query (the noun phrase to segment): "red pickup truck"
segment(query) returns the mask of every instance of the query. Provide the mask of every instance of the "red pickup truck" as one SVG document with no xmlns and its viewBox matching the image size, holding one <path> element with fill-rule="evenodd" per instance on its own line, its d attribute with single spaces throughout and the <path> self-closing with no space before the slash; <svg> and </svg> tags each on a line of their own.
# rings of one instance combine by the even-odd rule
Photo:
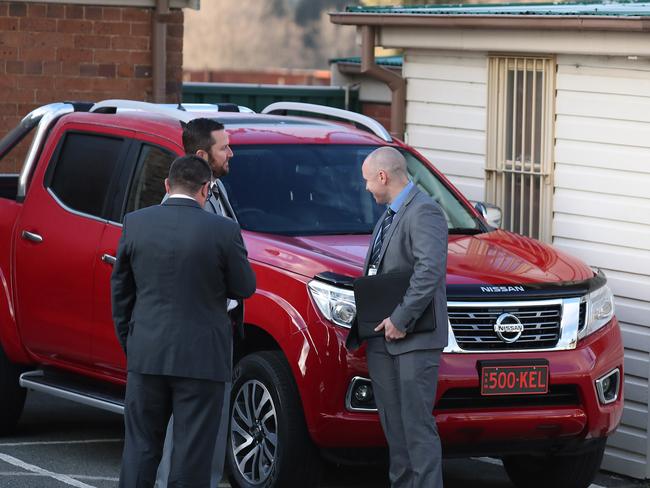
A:
<svg viewBox="0 0 650 488">
<path fill-rule="evenodd" d="M 0 141 L 0 158 L 28 137 L 33 137 L 21 173 L 0 175 L 0 431 L 7 432 L 18 423 L 27 389 L 38 390 L 116 412 L 122 412 L 126 361 L 115 336 L 111 315 L 109 281 L 124 213 L 161 202 L 169 163 L 182 152 L 180 122 L 200 116 L 217 117 L 227 128 L 235 155 L 224 183 L 241 226 L 259 287 L 245 307 L 245 338 L 236 343 L 228 460 L 231 482 L 239 487 L 313 485 L 322 455 L 345 463 L 386 446 L 377 415 L 363 349 L 351 353 L 343 345 L 356 311 L 349 280 L 360 275 L 372 228 L 383 211 L 365 190 L 359 167 L 367 154 L 380 145 L 392 145 L 405 155 L 412 180 L 444 208 L 449 228 L 447 283 L 450 341 L 442 356 L 435 410 L 445 456 L 499 456 L 516 487 L 587 487 L 599 467 L 608 435 L 615 430 L 622 416 L 623 349 L 611 293 L 602 274 L 546 244 L 491 227 L 477 210 L 419 153 L 389 135 L 376 121 L 350 112 L 305 104 L 277 103 L 258 114 L 230 107 L 161 105 L 115 100 L 95 104 L 59 103 L 37 108 Z"/>
</svg>

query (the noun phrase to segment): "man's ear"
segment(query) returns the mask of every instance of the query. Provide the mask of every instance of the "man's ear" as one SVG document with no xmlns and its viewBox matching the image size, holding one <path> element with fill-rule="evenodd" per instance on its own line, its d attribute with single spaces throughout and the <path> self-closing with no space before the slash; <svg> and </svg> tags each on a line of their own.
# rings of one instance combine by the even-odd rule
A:
<svg viewBox="0 0 650 488">
<path fill-rule="evenodd" d="M 203 159 L 207 162 L 208 160 L 208 155 L 207 151 L 203 150 L 204 149 L 200 149 L 196 151 L 195 155 Z"/>
<path fill-rule="evenodd" d="M 169 183 L 169 179 L 167 178 L 165 178 L 164 182 L 166 193 L 169 194 L 171 193 L 171 189 Z"/>
</svg>

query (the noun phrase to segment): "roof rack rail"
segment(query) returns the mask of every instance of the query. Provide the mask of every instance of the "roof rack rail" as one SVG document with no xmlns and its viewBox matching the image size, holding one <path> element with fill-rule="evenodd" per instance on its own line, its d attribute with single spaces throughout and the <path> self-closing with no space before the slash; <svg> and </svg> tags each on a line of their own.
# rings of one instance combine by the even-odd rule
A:
<svg viewBox="0 0 650 488">
<path fill-rule="evenodd" d="M 188 122 L 196 117 L 196 112 L 204 112 L 208 111 L 223 112 L 225 111 L 232 112 L 235 107 L 241 112 L 254 112 L 245 106 L 233 106 L 233 104 L 223 104 L 223 108 L 218 104 L 158 104 L 146 102 L 122 99 L 111 99 L 95 103 L 90 110 L 90 112 L 106 113 L 106 112 L 113 113 L 118 110 L 129 111 L 142 111 L 166 116 L 184 122 Z"/>
<path fill-rule="evenodd" d="M 388 143 L 394 141 L 388 131 L 377 121 L 367 116 L 346 110 L 325 106 L 314 104 L 295 102 L 277 102 L 269 105 L 260 112 L 263 114 L 269 114 L 287 111 L 295 111 L 328 116 L 341 119 L 358 124 L 362 126 Z"/>
</svg>

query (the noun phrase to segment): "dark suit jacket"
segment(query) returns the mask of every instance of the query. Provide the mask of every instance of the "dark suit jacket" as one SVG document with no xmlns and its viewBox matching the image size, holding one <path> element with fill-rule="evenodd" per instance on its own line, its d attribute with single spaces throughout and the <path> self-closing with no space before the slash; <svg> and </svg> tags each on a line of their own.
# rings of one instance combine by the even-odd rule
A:
<svg viewBox="0 0 650 488">
<path fill-rule="evenodd" d="M 412 272 L 409 286 L 402 301 L 395 309 L 389 318 L 398 329 L 407 332 L 406 338 L 386 343 L 386 348 L 390 354 L 398 354 L 415 350 L 445 348 L 448 340 L 448 326 L 446 292 L 446 272 L 448 228 L 443 210 L 433 199 L 415 187 L 410 192 L 392 222 L 387 234 L 383 240 L 380 252 L 378 273 L 405 272 Z M 429 318 L 435 325 L 435 331 L 411 334 L 414 325 L 431 302 L 433 302 L 433 313 Z M 374 230 L 364 265 L 364 275 L 367 275 L 373 243 L 384 218 L 385 213 L 379 220 Z M 350 331 L 346 344 L 349 349 L 355 349 L 360 345 L 355 323 Z M 383 340 L 380 338 L 369 341 Z"/>
<path fill-rule="evenodd" d="M 249 263 L 238 225 L 230 220 L 204 211 L 196 201 L 180 198 L 170 198 L 164 204 L 135 211 L 125 217 L 123 231 L 111 280 L 112 290 L 113 316 L 118 338 L 127 355 L 127 369 L 132 372 L 224 381 L 231 381 L 232 328 L 226 309 L 226 298 L 243 299 L 255 292 L 255 277 Z"/>
</svg>

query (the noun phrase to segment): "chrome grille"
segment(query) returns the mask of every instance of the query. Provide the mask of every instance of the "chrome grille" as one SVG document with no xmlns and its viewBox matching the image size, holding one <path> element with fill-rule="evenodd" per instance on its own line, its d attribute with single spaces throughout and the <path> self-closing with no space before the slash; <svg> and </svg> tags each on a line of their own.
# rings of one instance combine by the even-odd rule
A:
<svg viewBox="0 0 650 488">
<path fill-rule="evenodd" d="M 477 350 L 498 350 L 545 349 L 555 347 L 560 339 L 562 312 L 562 305 L 558 303 L 529 306 L 500 306 L 496 304 L 486 303 L 482 306 L 450 307 L 448 311 L 449 319 L 457 344 L 461 349 L 470 351 Z M 498 337 L 494 327 L 500 315 L 505 313 L 511 314 L 516 317 L 523 326 L 523 331 L 516 341 L 509 343 Z"/>
</svg>

